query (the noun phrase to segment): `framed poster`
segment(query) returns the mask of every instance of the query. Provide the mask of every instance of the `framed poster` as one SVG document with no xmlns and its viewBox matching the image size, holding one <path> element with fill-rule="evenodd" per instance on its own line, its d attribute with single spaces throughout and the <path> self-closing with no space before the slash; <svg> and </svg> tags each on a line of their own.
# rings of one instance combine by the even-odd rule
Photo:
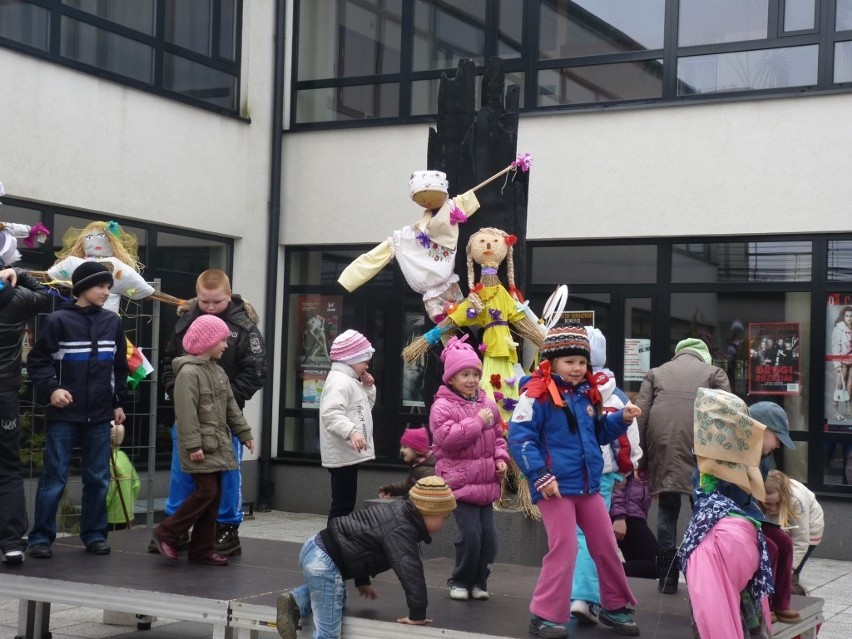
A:
<svg viewBox="0 0 852 639">
<path fill-rule="evenodd" d="M 340 331 L 340 318 L 342 307 L 342 296 L 314 295 L 296 295 L 296 337 L 300 340 L 299 361 L 299 373 L 302 383 L 302 399 L 301 404 L 303 408 L 318 408 L 325 379 L 331 366 L 329 351 L 331 344 Z"/>
<path fill-rule="evenodd" d="M 748 386 L 750 395 L 800 395 L 800 327 L 798 322 L 773 322 L 769 323 L 749 323 L 750 358 Z"/>
<path fill-rule="evenodd" d="M 624 342 L 624 381 L 636 381 L 640 382 L 644 381 L 646 374 L 650 368 L 650 360 L 651 340 L 643 338 L 627 338 Z"/>
<path fill-rule="evenodd" d="M 833 432 L 852 432 L 852 404 L 849 397 L 852 392 L 852 293 L 835 293 L 827 295 L 826 324 L 825 371 L 825 391 L 824 402 L 825 430 Z"/>
</svg>

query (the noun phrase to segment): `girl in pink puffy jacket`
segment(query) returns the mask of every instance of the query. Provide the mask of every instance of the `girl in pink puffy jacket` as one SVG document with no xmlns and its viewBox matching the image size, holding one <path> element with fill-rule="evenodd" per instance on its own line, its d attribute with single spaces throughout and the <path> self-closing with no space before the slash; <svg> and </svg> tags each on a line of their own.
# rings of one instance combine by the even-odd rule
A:
<svg viewBox="0 0 852 639">
<path fill-rule="evenodd" d="M 430 426 L 433 442 L 433 452 L 437 460 L 435 471 L 452 489 L 457 502 L 455 516 L 460 535 L 455 544 L 456 552 L 455 568 L 449 582 L 450 598 L 457 600 L 488 600 L 487 582 L 497 551 L 497 535 L 492 505 L 500 495 L 501 478 L 505 475 L 509 458 L 502 422 L 497 405 L 481 388 L 482 362 L 465 337 L 459 339 L 454 337 L 447 344 L 441 356 L 444 367 L 442 379 L 445 385 L 439 388 L 430 411 Z"/>
</svg>

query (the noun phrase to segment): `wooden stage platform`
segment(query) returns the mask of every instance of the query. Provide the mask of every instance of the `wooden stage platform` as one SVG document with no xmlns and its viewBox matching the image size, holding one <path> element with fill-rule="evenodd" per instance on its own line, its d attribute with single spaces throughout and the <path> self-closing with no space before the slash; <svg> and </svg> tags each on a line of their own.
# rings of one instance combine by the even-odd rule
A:
<svg viewBox="0 0 852 639">
<path fill-rule="evenodd" d="M 184 558 L 177 565 L 146 551 L 151 529 L 140 528 L 110 534 L 111 556 L 88 555 L 77 538 L 57 539 L 52 560 L 27 559 L 23 566 L 0 568 L 0 596 L 20 599 L 18 634 L 22 639 L 48 639 L 51 603 L 150 615 L 163 618 L 211 624 L 211 636 L 220 639 L 276 638 L 275 603 L 278 593 L 303 583 L 297 557 L 302 544 L 242 538 L 243 554 L 226 567 L 187 564 Z M 429 626 L 400 626 L 393 621 L 407 613 L 403 592 L 392 571 L 380 575 L 374 582 L 381 598 L 373 602 L 360 597 L 350 583 L 343 630 L 346 639 L 376 639 L 396 637 L 505 639 L 528 637 L 529 600 L 539 570 L 535 567 L 496 564 L 489 585 L 490 601 L 450 601 L 445 583 L 453 564 L 448 557 L 424 561 L 429 597 L 428 615 L 435 623 Z M 686 589 L 682 584 L 677 595 L 660 595 L 653 580 L 630 579 L 631 586 L 639 602 L 635 616 L 643 637 L 662 639 L 687 639 L 692 636 Z M 822 599 L 794 596 L 793 605 L 802 612 L 803 621 L 797 625 L 776 624 L 776 639 L 813 639 L 815 626 L 822 621 Z M 569 627 L 572 636 L 593 639 L 616 636 L 612 630 L 601 626 L 577 628 L 574 621 Z M 313 628 L 308 620 L 298 636 L 310 638 Z"/>
</svg>

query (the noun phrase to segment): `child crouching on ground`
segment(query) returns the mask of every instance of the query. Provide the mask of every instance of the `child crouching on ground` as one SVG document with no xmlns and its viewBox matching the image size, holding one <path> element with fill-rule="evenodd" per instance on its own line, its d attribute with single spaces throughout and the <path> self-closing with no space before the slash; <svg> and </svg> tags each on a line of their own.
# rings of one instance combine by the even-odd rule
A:
<svg viewBox="0 0 852 639">
<path fill-rule="evenodd" d="M 306 583 L 279 596 L 277 602 L 277 630 L 282 639 L 295 639 L 300 618 L 312 615 L 316 631 L 314 637 L 341 638 L 343 611 L 346 598 L 346 580 L 353 579 L 361 595 L 370 599 L 379 597 L 369 578 L 393 568 L 403 588 L 409 610 L 407 616 L 397 619 L 400 624 L 424 625 L 432 622 L 425 617 L 428 603 L 426 585 L 418 542 L 431 543 L 431 535 L 438 531 L 457 505 L 452 492 L 445 482 L 437 477 L 427 477 L 418 481 L 409 493 L 409 500 L 394 500 L 330 520 L 329 526 L 303 544 L 299 560 Z"/>
<path fill-rule="evenodd" d="M 409 473 L 406 480 L 381 486 L 379 490 L 379 497 L 385 499 L 395 497 L 407 496 L 410 490 L 419 479 L 435 475 L 435 468 L 436 460 L 432 453 L 426 428 L 405 429 L 400 441 L 400 456 L 409 466 Z"/>
<path fill-rule="evenodd" d="M 567 638 L 572 582 L 577 552 L 577 525 L 585 532 L 589 552 L 598 571 L 602 607 L 598 621 L 624 635 L 639 635 L 639 629 L 628 606 L 636 604 L 620 562 L 607 508 L 599 492 L 603 463 L 600 446 L 617 439 L 642 412 L 631 403 L 613 413 L 603 412 L 602 399 L 594 378 L 589 372 L 590 344 L 585 328 L 559 324 L 548 331 L 541 351 L 542 361 L 532 377 L 522 379 L 522 394 L 509 425 L 509 447 L 513 457 L 529 483 L 532 498 L 540 510 L 547 535 L 548 547 L 530 605 L 532 616 L 529 626 L 530 634 L 553 639 Z"/>
<path fill-rule="evenodd" d="M 183 339 L 183 346 L 188 355 L 176 358 L 172 364 L 175 374 L 174 398 L 181 469 L 191 475 L 196 487 L 172 515 L 164 519 L 153 531 L 153 538 L 159 552 L 173 563 L 178 560 L 177 544 L 192 529 L 188 552 L 189 562 L 222 566 L 229 564 L 229 558 L 215 552 L 216 521 L 221 495 L 222 472 L 239 468 L 231 437 L 231 431 L 253 453 L 254 447 L 251 430 L 236 402 L 226 372 L 216 363 L 228 346 L 229 329 L 226 323 L 214 315 L 206 314 L 194 319 Z"/>
</svg>

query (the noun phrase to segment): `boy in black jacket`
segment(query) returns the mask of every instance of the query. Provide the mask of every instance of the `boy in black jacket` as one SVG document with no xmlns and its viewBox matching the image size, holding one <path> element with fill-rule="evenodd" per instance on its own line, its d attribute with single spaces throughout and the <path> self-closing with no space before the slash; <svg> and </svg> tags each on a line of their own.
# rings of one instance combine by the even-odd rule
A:
<svg viewBox="0 0 852 639">
<path fill-rule="evenodd" d="M 28 526 L 28 522 L 24 488 L 21 471 L 19 418 L 23 336 L 26 323 L 37 314 L 49 310 L 52 303 L 48 290 L 26 272 L 6 267 L 0 258 L 0 280 L 3 284 L 0 288 L 0 548 L 3 554 L 3 562 L 9 565 L 17 565 L 23 562 L 26 543 L 23 538 Z M 0 243 L 16 245 L 15 238 L 5 232 L 0 235 Z M 8 252 L 4 249 L 1 254 L 8 256 Z"/>
<path fill-rule="evenodd" d="M 65 303 L 48 316 L 28 357 L 27 366 L 29 375 L 37 391 L 50 398 L 46 408 L 47 428 L 44 468 L 38 484 L 33 528 L 28 537 L 28 553 L 32 558 L 46 559 L 52 557 L 51 545 L 56 537 L 56 512 L 67 481 L 68 469 L 73 447 L 79 443 L 82 450 L 82 475 L 83 487 L 80 537 L 89 553 L 100 555 L 109 554 L 106 500 L 110 479 L 110 440 L 111 420 L 120 425 L 126 420 L 122 405 L 126 394 L 128 369 L 125 338 L 120 316 L 103 308 L 114 280 L 107 267 L 96 261 L 88 261 L 77 267 L 72 274 L 72 293 L 77 299 L 75 304 Z"/>
<path fill-rule="evenodd" d="M 225 370 L 240 410 L 250 398 L 263 387 L 266 375 L 266 356 L 263 338 L 257 326 L 258 317 L 254 308 L 239 295 L 232 293 L 229 276 L 218 269 L 208 269 L 199 275 L 196 282 L 196 298 L 178 308 L 179 317 L 172 336 L 165 346 L 161 375 L 162 386 L 169 396 L 173 393 L 175 378 L 172 361 L 185 353 L 182 341 L 191 323 L 201 315 L 212 314 L 225 322 L 229 329 L 228 348 L 218 363 Z M 238 535 L 238 529 L 243 520 L 240 468 L 222 473 L 222 492 L 217 520 L 216 552 L 226 556 L 241 554 L 241 545 Z M 167 516 L 173 515 L 184 501 L 196 488 L 190 474 L 183 472 L 179 462 L 176 427 L 171 430 L 173 446 L 170 485 L 165 510 Z M 239 465 L 242 459 L 242 444 L 233 436 L 234 451 Z M 158 552 L 153 539 L 148 548 L 149 552 Z"/>
<path fill-rule="evenodd" d="M 455 497 L 443 479 L 433 476 L 420 479 L 409 492 L 409 500 L 390 501 L 331 520 L 329 526 L 304 544 L 300 554 L 300 563 L 306 584 L 280 595 L 277 602 L 277 630 L 282 639 L 294 639 L 300 618 L 312 614 L 317 636 L 340 638 L 347 579 L 354 579 L 360 595 L 375 600 L 378 594 L 369 579 L 389 569 L 394 570 L 405 592 L 409 611 L 407 616 L 397 619 L 398 623 L 416 625 L 432 623 L 426 618 L 427 592 L 418 542 L 431 543 L 431 535 L 438 531 L 456 507 Z"/>
</svg>

